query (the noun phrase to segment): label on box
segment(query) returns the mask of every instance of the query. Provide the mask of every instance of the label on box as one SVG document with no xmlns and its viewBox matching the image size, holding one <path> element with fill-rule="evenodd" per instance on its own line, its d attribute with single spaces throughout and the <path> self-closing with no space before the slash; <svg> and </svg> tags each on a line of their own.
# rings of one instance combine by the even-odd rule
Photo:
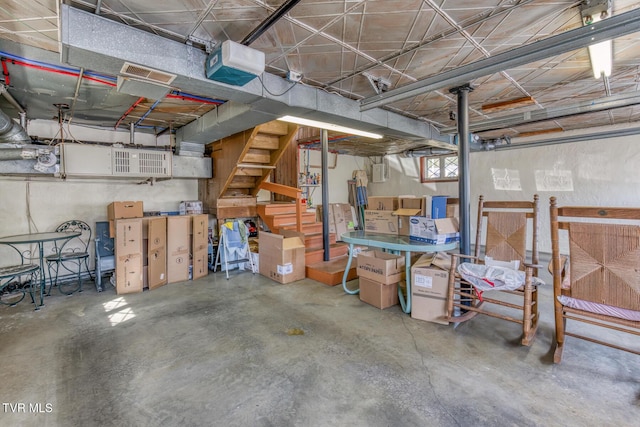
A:
<svg viewBox="0 0 640 427">
<path fill-rule="evenodd" d="M 433 285 L 433 279 L 431 276 L 427 276 L 418 274 L 415 274 L 414 281 L 413 285 L 419 287 L 425 288 L 432 289 Z"/>
<path fill-rule="evenodd" d="M 291 263 L 286 263 L 288 264 L 281 265 L 277 265 L 277 273 L 281 275 L 285 275 L 289 274 L 293 272 L 293 264 Z"/>
</svg>

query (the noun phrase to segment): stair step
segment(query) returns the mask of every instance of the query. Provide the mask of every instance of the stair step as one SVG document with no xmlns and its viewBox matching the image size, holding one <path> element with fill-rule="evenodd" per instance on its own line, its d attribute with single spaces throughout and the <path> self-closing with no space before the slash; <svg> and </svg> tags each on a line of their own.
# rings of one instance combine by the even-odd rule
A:
<svg viewBox="0 0 640 427">
<path fill-rule="evenodd" d="M 261 177 L 263 173 L 263 169 L 259 168 L 239 167 L 236 170 L 235 175 L 236 177 L 243 176 Z"/>
<path fill-rule="evenodd" d="M 248 189 L 244 188 L 235 188 L 233 189 L 229 189 L 224 192 L 220 198 L 226 199 L 229 198 L 238 198 L 243 197 L 248 198 L 252 197 L 250 192 Z"/>
<path fill-rule="evenodd" d="M 232 180 L 228 187 L 229 188 L 254 188 L 256 183 L 255 177 L 251 176 L 241 176 L 235 175 Z"/>
<path fill-rule="evenodd" d="M 342 256 L 329 261 L 324 261 L 306 266 L 306 277 L 320 282 L 330 286 L 341 284 L 348 260 L 348 256 Z M 354 259 L 349 270 L 347 281 L 353 280 L 357 278 L 357 272 L 355 259 Z"/>
<path fill-rule="evenodd" d="M 316 222 L 312 223 L 303 223 L 301 227 L 301 231 L 306 234 L 321 232 L 323 228 L 322 223 Z M 281 229 L 292 230 L 296 230 L 296 225 L 287 225 L 280 227 L 276 227 L 274 233 L 280 233 L 276 230 L 283 230 Z"/>
<path fill-rule="evenodd" d="M 270 165 L 271 161 L 271 154 L 269 150 L 256 149 L 250 148 L 247 152 L 242 159 L 242 163 L 258 163 L 268 165 Z"/>
<path fill-rule="evenodd" d="M 263 134 L 267 134 L 283 136 L 288 134 L 289 128 L 288 124 L 286 122 L 278 121 L 271 121 L 258 126 L 258 132 Z"/>
<path fill-rule="evenodd" d="M 305 246 L 308 248 L 323 248 L 323 233 L 321 232 L 319 233 L 315 232 L 311 233 L 305 234 Z M 332 244 L 336 243 L 336 237 L 335 233 L 329 233 L 329 243 Z"/>
<path fill-rule="evenodd" d="M 289 202 L 284 202 L 282 203 L 267 203 L 269 204 L 262 203 L 258 203 L 257 208 L 258 212 L 260 216 L 274 215 L 288 213 L 296 214 L 296 204 Z M 306 211 L 306 204 L 303 204 L 303 211 Z"/>
<path fill-rule="evenodd" d="M 279 148 L 280 141 L 279 140 L 279 136 L 260 132 L 256 135 L 251 143 L 251 147 L 254 148 L 276 150 Z"/>
<path fill-rule="evenodd" d="M 291 225 L 295 225 L 297 222 L 297 218 L 296 214 L 290 214 L 286 214 L 272 215 L 266 215 L 265 218 L 267 223 L 273 225 L 273 227 L 283 228 L 283 226 Z M 315 222 L 315 213 L 309 212 L 303 212 L 301 215 L 301 220 L 303 224 L 307 223 L 306 224 Z"/>
<path fill-rule="evenodd" d="M 306 264 L 310 265 L 318 263 L 323 261 L 324 255 L 324 250 L 321 248 L 307 248 L 305 251 L 305 260 Z M 334 259 L 338 257 L 346 255 L 348 252 L 348 245 L 341 243 L 337 243 L 330 245 L 329 254 L 329 259 Z"/>
</svg>

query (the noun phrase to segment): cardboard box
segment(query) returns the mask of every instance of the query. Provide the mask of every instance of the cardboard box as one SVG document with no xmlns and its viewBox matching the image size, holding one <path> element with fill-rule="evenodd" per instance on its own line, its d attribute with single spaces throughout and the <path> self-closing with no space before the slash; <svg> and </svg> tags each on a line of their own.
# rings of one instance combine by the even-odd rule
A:
<svg viewBox="0 0 640 427">
<path fill-rule="evenodd" d="M 185 252 L 169 254 L 167 256 L 167 283 L 175 283 L 189 280 L 189 274 L 190 256 L 188 251 Z"/>
<path fill-rule="evenodd" d="M 152 217 L 148 218 L 144 218 L 147 227 L 143 227 L 143 238 L 148 239 L 148 250 L 151 251 L 158 248 L 166 247 L 167 243 L 167 217 Z"/>
<path fill-rule="evenodd" d="M 144 287 L 151 290 L 166 284 L 167 282 L 167 217 L 161 216 L 156 217 L 146 217 L 142 219 L 143 223 L 143 265 L 145 270 Z"/>
<path fill-rule="evenodd" d="M 329 204 L 328 209 L 329 233 L 337 234 L 336 233 L 336 229 L 335 222 L 333 214 L 333 204 Z M 323 206 L 319 204 L 316 208 L 316 221 L 319 222 L 323 222 L 323 211 L 322 213 Z"/>
<path fill-rule="evenodd" d="M 424 197 L 406 196 L 398 196 L 399 204 L 399 209 L 407 209 L 416 210 L 420 211 L 414 216 L 426 216 L 426 200 Z"/>
<path fill-rule="evenodd" d="M 362 251 L 357 257 L 357 272 L 359 277 L 364 277 L 383 284 L 389 284 L 396 283 L 404 279 L 405 275 L 405 260 L 404 256 L 400 256 L 376 250 Z"/>
<path fill-rule="evenodd" d="M 108 214 L 108 220 L 122 219 L 129 218 L 143 218 L 143 201 L 117 201 L 109 204 L 107 208 Z"/>
<path fill-rule="evenodd" d="M 365 210 L 364 213 L 365 222 L 364 229 L 367 232 L 373 232 L 383 234 L 388 234 L 397 235 L 399 226 L 398 221 L 398 216 L 395 216 L 393 211 L 379 210 Z"/>
<path fill-rule="evenodd" d="M 138 254 L 142 255 L 143 242 L 142 235 L 142 219 L 119 219 L 115 221 L 115 253 L 116 257 L 124 256 L 125 255 Z"/>
<path fill-rule="evenodd" d="M 342 209 L 342 213 L 346 223 L 347 231 L 354 231 L 357 224 L 356 223 L 355 211 L 353 207 L 349 204 L 343 203 L 345 204 L 340 204 Z"/>
<path fill-rule="evenodd" d="M 386 196 L 369 196 L 367 202 L 367 206 L 368 210 L 376 210 L 393 211 L 397 210 L 399 206 L 398 197 L 394 196 L 390 197 Z"/>
<path fill-rule="evenodd" d="M 459 203 L 451 203 L 452 199 L 448 199 L 447 201 L 446 212 L 446 217 L 449 218 L 455 218 L 458 222 L 459 224 Z M 454 199 L 452 200 L 456 200 L 458 199 Z"/>
<path fill-rule="evenodd" d="M 447 200 L 448 196 L 431 196 L 431 218 L 434 219 L 446 218 L 447 214 Z"/>
<path fill-rule="evenodd" d="M 192 219 L 190 216 L 169 216 L 167 219 L 167 282 L 172 283 L 189 280 L 190 250 L 190 246 L 191 240 L 189 232 Z"/>
<path fill-rule="evenodd" d="M 332 205 L 332 210 L 335 227 L 336 238 L 340 239 L 341 235 L 348 231 L 346 222 L 343 210 L 343 204 L 336 203 Z"/>
<path fill-rule="evenodd" d="M 192 253 L 194 253 L 202 251 L 206 251 L 208 248 L 208 224 L 209 220 L 207 214 L 202 214 L 198 215 L 192 215 L 191 239 L 192 245 L 191 249 Z"/>
<path fill-rule="evenodd" d="M 120 295 L 121 294 L 138 293 L 143 291 L 143 273 L 142 256 L 140 253 L 116 256 L 116 293 Z"/>
<path fill-rule="evenodd" d="M 194 280 L 199 278 L 204 277 L 209 274 L 208 267 L 208 254 L 206 248 L 205 250 L 194 252 L 192 258 L 192 279 Z"/>
<path fill-rule="evenodd" d="M 303 279 L 305 278 L 305 255 L 304 234 L 283 230 L 283 235 L 261 232 L 259 234 L 259 270 L 260 274 L 273 280 L 284 284 Z"/>
<path fill-rule="evenodd" d="M 147 279 L 145 283 L 150 290 L 157 288 L 168 283 L 167 272 L 167 259 L 166 246 L 161 247 L 148 250 Z"/>
<path fill-rule="evenodd" d="M 428 321 L 445 325 L 449 323 L 446 319 L 446 301 L 447 297 L 449 272 L 433 266 L 432 265 L 434 254 L 425 254 L 411 267 L 411 317 L 416 319 Z"/>
<path fill-rule="evenodd" d="M 410 218 L 413 216 L 421 216 L 421 209 L 415 208 L 401 208 L 393 212 L 394 215 L 397 216 L 398 224 L 398 235 L 406 236 L 410 236 Z"/>
<path fill-rule="evenodd" d="M 422 242 L 429 244 L 443 244 L 455 242 L 460 240 L 457 221 L 453 218 L 432 219 L 423 217 L 417 217 L 415 216 L 410 218 L 410 240 Z"/>
<path fill-rule="evenodd" d="M 363 277 L 359 277 L 360 300 L 381 309 L 384 309 L 399 304 L 398 289 L 398 283 L 388 284 L 383 284 Z"/>
</svg>

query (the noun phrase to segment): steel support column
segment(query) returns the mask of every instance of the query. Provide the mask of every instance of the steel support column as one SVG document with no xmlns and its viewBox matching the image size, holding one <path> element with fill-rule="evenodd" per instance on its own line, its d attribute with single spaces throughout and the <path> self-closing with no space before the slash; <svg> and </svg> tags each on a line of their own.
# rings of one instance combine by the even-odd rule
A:
<svg viewBox="0 0 640 427">
<path fill-rule="evenodd" d="M 329 261 L 330 257 L 329 221 L 329 211 L 328 204 L 329 206 L 328 175 L 328 130 L 324 129 L 321 129 L 321 169 L 322 199 L 322 211 L 323 233 L 323 249 L 324 247 L 323 258 L 324 261 Z"/>
<path fill-rule="evenodd" d="M 461 86 L 451 89 L 450 92 L 457 95 L 457 117 L 458 139 L 458 170 L 459 174 L 458 181 L 459 185 L 460 241 L 460 254 L 471 255 L 470 244 L 470 189 L 469 156 L 470 151 L 469 130 L 468 95 L 473 89 L 468 83 Z"/>
</svg>

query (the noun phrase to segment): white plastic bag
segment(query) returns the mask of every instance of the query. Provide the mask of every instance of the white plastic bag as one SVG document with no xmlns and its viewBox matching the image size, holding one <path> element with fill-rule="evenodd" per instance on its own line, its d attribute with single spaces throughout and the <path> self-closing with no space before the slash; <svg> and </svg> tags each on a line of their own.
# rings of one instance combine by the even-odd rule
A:
<svg viewBox="0 0 640 427">
<path fill-rule="evenodd" d="M 457 271 L 460 275 L 474 286 L 481 300 L 482 292 L 489 290 L 513 290 L 517 289 L 525 284 L 525 272 L 523 271 L 497 266 L 492 266 L 467 262 L 459 264 Z M 532 277 L 532 281 L 533 285 L 540 285 L 545 283 L 537 277 Z"/>
</svg>

